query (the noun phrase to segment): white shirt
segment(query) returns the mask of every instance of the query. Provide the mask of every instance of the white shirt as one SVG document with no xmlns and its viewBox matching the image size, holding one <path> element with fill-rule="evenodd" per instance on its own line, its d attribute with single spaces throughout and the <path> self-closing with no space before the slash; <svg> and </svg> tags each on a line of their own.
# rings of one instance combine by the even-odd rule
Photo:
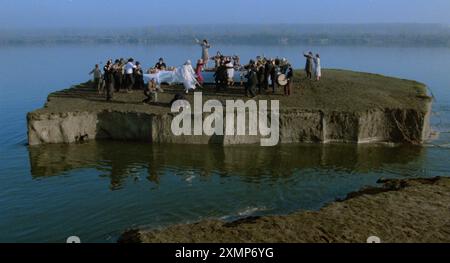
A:
<svg viewBox="0 0 450 263">
<path fill-rule="evenodd" d="M 227 72 L 228 78 L 232 79 L 234 76 L 234 66 L 232 62 L 230 62 L 225 65 L 229 68 L 227 68 Z"/>
<path fill-rule="evenodd" d="M 127 74 L 131 74 L 133 73 L 133 69 L 137 68 L 136 67 L 132 62 L 128 62 L 125 66 L 125 73 Z"/>
</svg>

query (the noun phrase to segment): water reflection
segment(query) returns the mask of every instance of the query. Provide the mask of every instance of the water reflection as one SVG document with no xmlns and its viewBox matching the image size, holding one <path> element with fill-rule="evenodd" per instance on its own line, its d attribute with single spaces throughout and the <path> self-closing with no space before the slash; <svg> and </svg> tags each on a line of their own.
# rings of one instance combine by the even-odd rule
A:
<svg viewBox="0 0 450 263">
<path fill-rule="evenodd" d="M 57 176 L 79 168 L 95 168 L 110 178 L 111 189 L 121 188 L 125 179 L 135 176 L 141 171 L 146 170 L 148 174 L 147 179 L 156 184 L 160 183 L 160 178 L 169 169 L 189 180 L 189 172 L 194 172 L 204 177 L 217 174 L 223 177 L 230 176 L 240 176 L 243 181 L 256 182 L 262 178 L 275 181 L 281 177 L 289 177 L 294 175 L 296 171 L 304 169 L 314 169 L 339 171 L 347 173 L 368 173 L 375 170 L 386 169 L 391 165 L 398 164 L 406 164 L 410 162 L 422 162 L 425 148 L 414 146 L 402 146 L 390 147 L 382 145 L 295 145 L 266 148 L 255 146 L 242 146 L 228 147 L 200 145 L 154 145 L 135 143 L 111 142 L 92 142 L 84 144 L 64 144 L 29 147 L 32 178 Z M 406 172 L 403 176 L 409 176 Z"/>
</svg>

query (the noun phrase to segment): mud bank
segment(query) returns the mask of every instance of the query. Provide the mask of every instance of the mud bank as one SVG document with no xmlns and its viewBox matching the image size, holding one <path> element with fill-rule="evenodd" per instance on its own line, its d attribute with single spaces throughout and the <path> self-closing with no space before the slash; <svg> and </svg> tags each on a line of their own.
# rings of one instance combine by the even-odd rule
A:
<svg viewBox="0 0 450 263">
<path fill-rule="evenodd" d="M 350 193 L 345 200 L 337 201 L 316 212 L 308 211 L 282 216 L 253 217 L 231 222 L 226 222 L 215 220 L 209 220 L 193 224 L 173 226 L 162 230 L 128 230 L 120 237 L 119 242 L 146 242 L 150 243 L 167 242 L 205 243 L 212 242 L 239 243 L 244 242 L 311 242 L 326 243 L 345 242 L 365 243 L 368 237 L 375 235 L 381 238 L 382 242 L 450 242 L 450 178 L 432 178 L 426 179 L 392 180 L 379 180 L 384 185 L 379 188 L 367 188 L 355 193 Z"/>
<path fill-rule="evenodd" d="M 280 100 L 280 143 L 301 143 L 306 142 L 329 143 L 337 142 L 354 143 L 388 142 L 399 143 L 421 143 L 429 137 L 430 127 L 431 100 L 426 94 L 426 88 L 423 84 L 413 81 L 391 78 L 373 74 L 336 70 L 325 70 L 323 80 L 319 82 L 305 80 L 302 72 L 296 72 L 293 86 L 295 95 L 288 97 L 282 96 L 281 88 L 276 95 L 259 95 L 256 100 Z M 95 92 L 88 83 L 48 95 L 48 100 L 44 107 L 28 114 L 28 140 L 30 145 L 53 143 L 72 143 L 89 140 L 133 140 L 154 143 L 199 144 L 218 144 L 227 145 L 260 143 L 260 136 L 173 136 L 171 129 L 171 122 L 175 115 L 170 110 L 168 103 L 176 93 L 181 92 L 182 88 L 175 86 L 165 87 L 166 92 L 159 95 L 159 103 L 154 105 L 142 105 L 143 93 L 137 90 L 133 94 L 117 93 L 113 102 L 106 103 L 103 97 Z M 202 89 L 204 101 L 209 99 L 228 100 L 246 100 L 242 87 L 233 87 L 228 92 L 214 93 L 214 87 Z M 186 99 L 192 101 L 193 96 L 189 95 Z"/>
</svg>

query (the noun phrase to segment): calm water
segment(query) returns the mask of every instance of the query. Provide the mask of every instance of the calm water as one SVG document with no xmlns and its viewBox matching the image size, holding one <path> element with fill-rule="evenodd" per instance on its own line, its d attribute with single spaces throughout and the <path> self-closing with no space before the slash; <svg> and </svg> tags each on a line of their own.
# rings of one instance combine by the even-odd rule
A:
<svg viewBox="0 0 450 263">
<path fill-rule="evenodd" d="M 154 146 L 135 143 L 101 142 L 78 145 L 52 145 L 33 147 L 26 147 L 26 113 L 43 105 L 48 93 L 86 80 L 92 65 L 111 57 L 135 57 L 149 67 L 162 55 L 170 65 L 178 65 L 188 58 L 194 60 L 200 52 L 196 46 L 149 46 L 54 46 L 42 47 L 0 48 L 0 56 L 4 62 L 0 66 L 0 242 L 63 242 L 69 235 L 77 235 L 85 242 L 114 242 L 121 231 L 132 226 L 163 227 L 171 224 L 192 222 L 207 218 L 235 219 L 251 215 L 282 214 L 303 209 L 318 209 L 324 204 L 366 185 L 374 185 L 379 178 L 450 176 L 450 49 L 323 47 L 316 51 L 321 52 L 323 67 L 373 72 L 421 81 L 428 85 L 436 98 L 433 117 L 433 129 L 440 132 L 440 137 L 425 147 L 406 146 L 332 145 L 293 145 L 267 149 L 258 147 L 174 146 Z M 310 47 L 281 47 L 223 46 L 218 48 L 225 54 L 240 54 L 244 61 L 256 55 L 288 57 L 298 68 L 304 64 L 299 54 Z"/>
</svg>

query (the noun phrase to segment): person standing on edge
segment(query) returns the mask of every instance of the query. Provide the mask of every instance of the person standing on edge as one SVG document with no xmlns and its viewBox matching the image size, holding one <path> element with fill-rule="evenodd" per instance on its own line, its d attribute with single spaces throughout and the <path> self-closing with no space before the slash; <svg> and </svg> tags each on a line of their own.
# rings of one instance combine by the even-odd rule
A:
<svg viewBox="0 0 450 263">
<path fill-rule="evenodd" d="M 113 60 L 109 60 L 103 69 L 104 71 L 104 76 L 106 92 L 106 99 L 107 101 L 111 101 L 113 97 L 114 87 L 114 78 L 112 61 Z"/>
<path fill-rule="evenodd" d="M 93 75 L 94 87 L 94 89 L 95 87 L 100 95 L 102 92 L 102 73 L 100 69 L 98 64 L 96 64 L 94 68 L 89 74 L 89 75 Z"/>
<path fill-rule="evenodd" d="M 202 48 L 202 57 L 205 69 L 208 65 L 209 57 L 209 50 L 211 47 L 211 46 L 205 38 L 200 44 L 200 42 L 197 38 L 196 41 Z"/>
<path fill-rule="evenodd" d="M 315 71 L 316 81 L 320 81 L 321 75 L 321 66 L 320 55 L 318 54 L 316 54 L 316 57 L 314 59 Z"/>
<path fill-rule="evenodd" d="M 134 84 L 134 79 L 133 77 L 134 69 L 136 69 L 136 65 L 134 63 L 134 59 L 132 58 L 130 58 L 125 66 L 124 71 L 125 69 L 125 84 L 127 92 L 130 93 L 132 92 L 132 88 Z"/>
<path fill-rule="evenodd" d="M 293 78 L 294 74 L 292 66 L 289 66 L 287 70 L 286 76 L 288 83 L 287 81 L 287 85 L 284 86 L 284 95 L 289 96 L 292 94 L 292 86 Z"/>
<path fill-rule="evenodd" d="M 312 52 L 308 52 L 310 53 L 304 53 L 304 57 L 306 57 L 306 62 L 305 69 L 307 77 L 307 78 L 312 79 L 313 68 L 314 64 L 314 57 Z"/>
</svg>

